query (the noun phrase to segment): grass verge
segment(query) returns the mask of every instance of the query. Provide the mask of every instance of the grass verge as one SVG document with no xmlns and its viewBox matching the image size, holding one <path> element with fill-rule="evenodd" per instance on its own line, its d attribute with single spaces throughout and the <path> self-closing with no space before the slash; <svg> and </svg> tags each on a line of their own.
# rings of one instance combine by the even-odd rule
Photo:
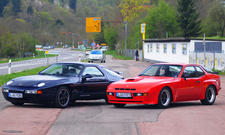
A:
<svg viewBox="0 0 225 135">
<path fill-rule="evenodd" d="M 29 70 L 25 70 L 21 72 L 11 73 L 13 74 L 1 75 L 0 78 L 0 86 L 1 86 L 10 80 L 14 78 L 28 75 L 34 75 L 46 68 L 48 66 L 43 66 L 41 67 L 36 68 Z"/>
<path fill-rule="evenodd" d="M 45 58 L 45 52 L 43 51 L 37 51 L 37 56 L 36 54 L 35 58 L 32 57 L 34 56 L 30 57 L 18 58 L 12 58 L 12 62 L 20 61 L 32 59 L 37 59 L 41 58 Z M 0 63 L 8 63 L 9 59 L 5 58 L 3 59 L 2 60 L 1 58 Z M 52 54 L 47 54 L 46 57 L 54 57 L 58 55 Z"/>
<path fill-rule="evenodd" d="M 117 54 L 115 50 L 110 50 L 112 51 L 106 51 L 105 54 L 110 55 L 112 55 L 114 58 L 122 60 L 132 60 L 132 58 L 130 57 L 122 56 Z"/>
</svg>

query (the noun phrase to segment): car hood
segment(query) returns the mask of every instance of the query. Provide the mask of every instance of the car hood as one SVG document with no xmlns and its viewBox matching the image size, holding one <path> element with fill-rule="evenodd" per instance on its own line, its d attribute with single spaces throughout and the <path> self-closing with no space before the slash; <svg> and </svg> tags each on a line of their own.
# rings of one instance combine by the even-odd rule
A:
<svg viewBox="0 0 225 135">
<path fill-rule="evenodd" d="M 42 87 L 51 87 L 55 85 L 61 84 L 65 84 L 73 82 L 77 82 L 78 81 L 78 77 L 64 77 L 58 76 L 42 75 L 32 75 L 30 76 L 25 76 L 16 78 L 12 80 L 13 82 L 14 83 L 10 84 L 10 86 L 14 86 L 29 87 L 38 87 L 37 85 L 40 83 L 45 83 L 45 86 Z"/>
<path fill-rule="evenodd" d="M 112 89 L 119 88 L 132 88 L 130 89 L 134 88 L 138 90 L 139 89 L 152 88 L 158 85 L 171 82 L 175 80 L 173 79 L 177 79 L 173 77 L 167 77 L 151 76 L 137 76 L 139 77 L 125 79 L 117 82 L 112 83 L 110 86 Z"/>
</svg>

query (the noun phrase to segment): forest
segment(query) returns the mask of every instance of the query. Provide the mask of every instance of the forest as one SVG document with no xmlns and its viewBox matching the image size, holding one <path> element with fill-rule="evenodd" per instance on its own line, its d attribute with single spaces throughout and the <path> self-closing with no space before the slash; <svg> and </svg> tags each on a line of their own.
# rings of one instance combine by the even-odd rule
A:
<svg viewBox="0 0 225 135">
<path fill-rule="evenodd" d="M 57 42 L 61 42 L 69 44 L 75 43 L 76 46 L 79 41 L 86 40 L 99 42 L 100 43 L 107 43 L 111 50 L 124 48 L 124 22 L 127 22 L 128 26 L 128 47 L 133 49 L 138 47 L 137 45 L 141 40 L 140 26 L 142 23 L 146 23 L 146 38 L 172 38 L 176 37 L 195 38 L 202 37 L 204 33 L 209 38 L 223 38 L 225 35 L 225 11 L 224 0 L 0 0 L 0 58 L 15 57 L 24 57 L 24 52 L 35 52 L 35 44 L 41 44 L 43 45 L 52 44 L 56 45 Z M 85 17 L 102 17 L 102 32 L 98 33 L 86 33 L 85 24 Z"/>
</svg>

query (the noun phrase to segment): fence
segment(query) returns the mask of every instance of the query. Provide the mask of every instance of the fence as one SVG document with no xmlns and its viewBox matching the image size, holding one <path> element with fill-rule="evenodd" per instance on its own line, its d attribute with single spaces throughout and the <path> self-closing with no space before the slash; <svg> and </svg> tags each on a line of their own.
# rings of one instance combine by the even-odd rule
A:
<svg viewBox="0 0 225 135">
<path fill-rule="evenodd" d="M 225 54 L 223 53 L 205 53 L 205 60 L 204 57 L 204 53 L 195 52 L 191 52 L 193 53 L 190 53 L 189 63 L 199 64 L 204 66 L 210 69 L 225 70 Z"/>
<path fill-rule="evenodd" d="M 127 49 L 127 50 L 126 54 L 124 49 L 120 49 L 122 50 L 117 50 L 117 53 L 121 55 L 124 55 L 128 57 L 133 57 L 131 58 L 135 59 L 135 55 L 136 49 Z M 139 60 L 142 60 L 143 58 L 143 51 L 141 50 L 139 50 Z"/>
</svg>

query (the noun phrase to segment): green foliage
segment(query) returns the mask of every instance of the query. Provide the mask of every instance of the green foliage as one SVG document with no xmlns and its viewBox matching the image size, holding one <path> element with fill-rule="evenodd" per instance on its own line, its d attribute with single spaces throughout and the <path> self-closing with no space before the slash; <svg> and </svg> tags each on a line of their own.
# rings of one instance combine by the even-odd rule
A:
<svg viewBox="0 0 225 135">
<path fill-rule="evenodd" d="M 33 5 L 29 5 L 27 9 L 27 14 L 32 15 L 34 14 L 34 10 L 32 6 Z"/>
<path fill-rule="evenodd" d="M 209 14 L 207 18 L 207 20 L 204 26 L 205 26 L 204 29 L 205 27 L 205 32 L 207 32 L 207 35 L 215 35 L 213 36 L 217 35 L 217 32 L 219 32 L 219 36 L 224 36 L 225 26 L 225 9 L 224 5 L 220 4 L 222 3 L 216 2 L 212 7 L 209 12 Z"/>
<path fill-rule="evenodd" d="M 131 21 L 138 16 L 140 12 L 143 8 L 143 6 L 146 0 L 121 0 L 119 7 L 122 10 L 120 10 L 122 15 L 123 15 L 125 21 Z"/>
<path fill-rule="evenodd" d="M 178 5 L 177 9 L 178 13 L 178 21 L 181 28 L 183 32 L 183 36 L 186 37 L 195 37 L 200 35 L 201 33 L 201 20 L 199 18 L 199 12 L 198 14 L 196 8 L 195 10 L 194 1 L 192 0 L 178 0 Z"/>
<path fill-rule="evenodd" d="M 21 0 L 10 0 L 12 1 L 13 9 L 14 14 L 16 15 L 20 12 L 22 11 L 21 8 Z"/>
<path fill-rule="evenodd" d="M 33 38 L 33 37 L 26 33 L 16 34 L 18 35 L 7 33 L 0 38 L 0 57 L 4 57 L 6 58 L 11 57 L 9 58 L 18 57 L 24 57 L 25 52 L 28 52 L 35 53 L 35 44 L 36 44 L 39 42 Z"/>
<path fill-rule="evenodd" d="M 105 26 L 104 29 L 104 37 L 106 42 L 109 47 L 110 50 L 114 50 L 116 46 L 118 38 L 118 34 L 116 28 L 111 26 Z"/>
<path fill-rule="evenodd" d="M 0 0 L 0 17 L 4 16 L 3 15 L 3 11 L 5 7 L 9 2 L 9 0 Z"/>
<path fill-rule="evenodd" d="M 179 31 L 179 26 L 176 20 L 176 13 L 174 8 L 168 5 L 164 0 L 160 0 L 157 6 L 155 3 L 149 10 L 147 17 L 145 18 L 146 28 L 146 37 L 149 38 L 164 38 L 166 37 L 166 33 L 168 33 L 168 36 L 171 37 L 177 36 Z M 137 31 L 140 32 L 140 31 L 141 30 Z"/>
<path fill-rule="evenodd" d="M 9 75 L 4 75 L 0 76 L 0 86 L 1 86 L 10 80 L 15 78 L 18 77 L 29 75 L 32 75 L 39 74 L 37 73 L 45 69 L 47 67 L 45 66 L 41 66 L 43 67 L 34 68 L 36 69 L 26 70 L 21 72 L 13 73 Z"/>
<path fill-rule="evenodd" d="M 132 60 L 132 58 L 130 57 L 122 56 L 116 53 L 116 50 L 109 50 L 111 51 L 106 51 L 105 54 L 110 55 L 112 55 L 114 58 L 122 60 Z"/>
<path fill-rule="evenodd" d="M 96 42 L 97 43 L 105 43 L 106 42 L 104 36 L 104 32 L 100 32 L 96 34 L 94 38 L 94 39 Z"/>
<path fill-rule="evenodd" d="M 72 10 L 73 9 L 74 12 L 76 12 L 76 0 L 69 0 L 69 6 Z"/>
</svg>

